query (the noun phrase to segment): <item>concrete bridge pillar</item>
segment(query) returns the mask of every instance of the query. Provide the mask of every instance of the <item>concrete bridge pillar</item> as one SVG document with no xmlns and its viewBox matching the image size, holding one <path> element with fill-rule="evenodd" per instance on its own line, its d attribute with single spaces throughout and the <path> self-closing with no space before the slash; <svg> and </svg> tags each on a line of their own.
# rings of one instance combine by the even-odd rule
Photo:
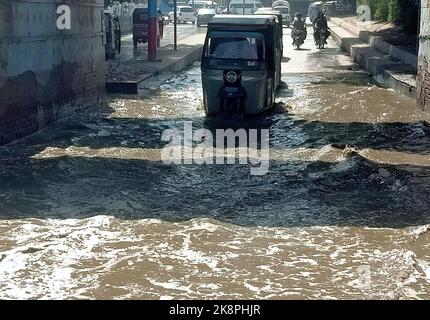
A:
<svg viewBox="0 0 430 320">
<path fill-rule="evenodd" d="M 418 104 L 421 109 L 426 111 L 430 111 L 430 0 L 421 0 L 421 20 L 420 43 L 419 57 L 418 68 Z"/>
<path fill-rule="evenodd" d="M 0 0 L 0 145 L 25 136 L 49 125 L 58 119 L 67 118 L 79 110 L 100 103 L 104 95 L 105 79 L 105 55 L 103 25 L 104 0 L 67 1 L 51 0 Z M 66 4 L 63 8 L 69 9 L 56 13 L 62 3 Z"/>
</svg>

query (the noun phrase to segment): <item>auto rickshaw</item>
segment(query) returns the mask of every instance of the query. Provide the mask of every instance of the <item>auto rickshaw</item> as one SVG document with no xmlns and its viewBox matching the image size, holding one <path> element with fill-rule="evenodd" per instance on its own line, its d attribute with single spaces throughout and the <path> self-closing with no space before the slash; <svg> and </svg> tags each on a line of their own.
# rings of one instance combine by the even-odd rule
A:
<svg viewBox="0 0 430 320">
<path fill-rule="evenodd" d="M 280 11 L 268 8 L 260 8 L 253 14 L 260 15 L 272 15 L 276 16 L 277 20 L 276 37 L 276 41 L 277 59 L 279 59 L 280 64 L 283 56 L 283 21 L 282 14 Z M 277 86 L 280 84 L 281 80 L 281 72 L 280 74 L 279 72 L 277 82 L 278 80 Z"/>
<path fill-rule="evenodd" d="M 132 15 L 133 23 L 133 45 L 136 50 L 138 43 L 147 43 L 149 40 L 149 36 L 148 32 L 149 28 L 149 15 L 148 8 L 136 8 L 133 12 L 133 17 Z M 161 43 L 162 33 L 161 35 L 160 24 L 158 21 L 156 25 L 157 29 L 157 47 L 160 47 Z"/>
<path fill-rule="evenodd" d="M 278 38 L 280 42 L 280 46 L 283 51 L 283 19 L 282 14 L 280 11 L 268 8 L 258 8 L 254 14 L 255 15 L 273 15 L 277 17 L 277 28 L 276 30 Z"/>
<path fill-rule="evenodd" d="M 213 115 L 223 112 L 238 111 L 248 115 L 257 114 L 269 109 L 273 106 L 281 68 L 280 58 L 276 51 L 280 50 L 277 31 L 277 18 L 272 15 L 216 15 L 209 24 L 203 49 L 201 68 L 204 108 L 207 115 Z"/>
</svg>

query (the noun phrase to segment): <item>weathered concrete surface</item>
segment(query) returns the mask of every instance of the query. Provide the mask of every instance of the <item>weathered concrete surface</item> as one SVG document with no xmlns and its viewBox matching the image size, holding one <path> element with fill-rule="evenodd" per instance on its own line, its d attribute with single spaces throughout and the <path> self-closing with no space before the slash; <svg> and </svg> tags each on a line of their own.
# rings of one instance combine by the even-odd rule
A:
<svg viewBox="0 0 430 320">
<path fill-rule="evenodd" d="M 422 0 L 421 17 L 421 24 L 420 47 L 418 67 L 418 89 L 417 91 L 418 103 L 421 109 L 426 111 L 430 110 L 430 0 Z"/>
<path fill-rule="evenodd" d="M 67 2 L 71 9 L 71 30 L 58 30 L 56 9 L 59 1 L 53 0 L 25 1 L 21 0 L 0 1 L 0 145 L 22 137 L 49 125 L 56 120 L 71 115 L 79 108 L 98 103 L 104 94 L 104 49 L 102 32 L 103 0 L 71 1 Z"/>
<path fill-rule="evenodd" d="M 329 21 L 343 28 L 364 42 L 369 44 L 379 51 L 393 59 L 398 60 L 415 68 L 417 68 L 417 55 L 407 51 L 402 48 L 384 41 L 383 36 L 372 34 L 382 26 L 376 24 L 372 21 L 368 22 L 359 22 L 356 16 L 347 17 L 331 17 Z"/>
<path fill-rule="evenodd" d="M 390 48 L 387 52 L 381 45 L 381 40 L 374 37 L 370 37 L 362 31 L 358 31 L 347 23 L 343 23 L 343 19 L 338 18 L 330 20 L 329 24 L 332 36 L 341 47 L 344 50 L 363 68 L 371 74 L 375 80 L 384 85 L 392 88 L 399 93 L 415 99 L 417 95 L 416 82 L 416 64 L 413 59 L 409 59 L 410 54 L 402 50 L 392 50 L 396 47 L 390 45 Z M 401 54 L 402 60 L 398 55 L 400 52 L 406 55 Z M 408 60 L 410 64 L 403 62 Z"/>
</svg>

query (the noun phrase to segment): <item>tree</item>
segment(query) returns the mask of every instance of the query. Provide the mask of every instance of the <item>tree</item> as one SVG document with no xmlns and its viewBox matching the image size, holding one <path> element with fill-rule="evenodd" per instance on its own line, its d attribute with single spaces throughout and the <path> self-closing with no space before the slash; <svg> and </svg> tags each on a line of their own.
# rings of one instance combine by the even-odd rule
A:
<svg viewBox="0 0 430 320">
<path fill-rule="evenodd" d="M 377 20 L 392 21 L 397 23 L 401 25 L 409 32 L 413 33 L 417 33 L 418 25 L 417 21 L 419 21 L 420 11 L 420 0 L 357 0 L 357 5 L 367 5 L 370 7 L 372 14 L 372 19 Z"/>
</svg>

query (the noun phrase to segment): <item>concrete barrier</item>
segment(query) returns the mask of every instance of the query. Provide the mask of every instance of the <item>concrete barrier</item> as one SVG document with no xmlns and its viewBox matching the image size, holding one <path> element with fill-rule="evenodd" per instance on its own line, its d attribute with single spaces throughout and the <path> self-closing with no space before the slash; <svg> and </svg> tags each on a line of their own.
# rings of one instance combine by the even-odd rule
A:
<svg viewBox="0 0 430 320">
<path fill-rule="evenodd" d="M 410 65 L 394 59 L 390 56 L 381 51 L 376 47 L 362 40 L 359 35 L 330 22 L 330 27 L 332 36 L 342 49 L 346 52 L 364 69 L 372 75 L 375 80 L 384 85 L 392 88 L 397 92 L 416 100 L 417 93 L 416 84 L 416 68 Z M 380 46 L 385 46 L 385 43 L 379 43 Z"/>
</svg>

